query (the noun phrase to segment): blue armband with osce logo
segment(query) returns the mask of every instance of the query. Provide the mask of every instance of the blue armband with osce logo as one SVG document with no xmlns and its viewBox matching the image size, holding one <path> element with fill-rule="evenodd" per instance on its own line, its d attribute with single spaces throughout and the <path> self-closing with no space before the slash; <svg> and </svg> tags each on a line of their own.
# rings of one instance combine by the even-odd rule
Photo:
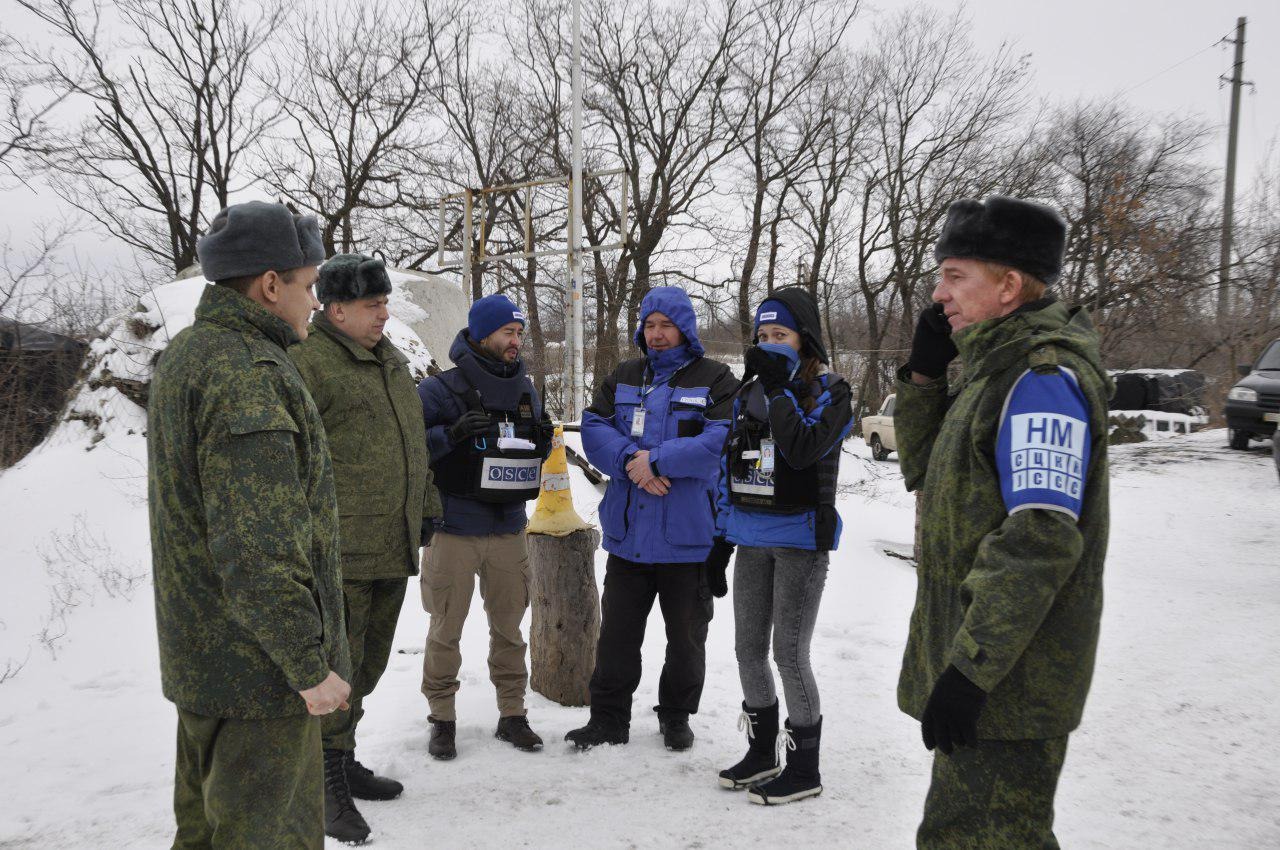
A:
<svg viewBox="0 0 1280 850">
<path fill-rule="evenodd" d="M 1089 406 L 1074 375 L 1069 370 L 1061 369 L 1041 373 L 1030 369 L 1021 376 L 1010 391 L 1001 417 L 996 448 L 996 463 L 1004 502 L 1010 514 L 1026 509 L 1035 508 L 1060 511 L 1078 520 L 1083 507 L 1084 483 L 1089 464 L 1091 440 Z"/>
</svg>

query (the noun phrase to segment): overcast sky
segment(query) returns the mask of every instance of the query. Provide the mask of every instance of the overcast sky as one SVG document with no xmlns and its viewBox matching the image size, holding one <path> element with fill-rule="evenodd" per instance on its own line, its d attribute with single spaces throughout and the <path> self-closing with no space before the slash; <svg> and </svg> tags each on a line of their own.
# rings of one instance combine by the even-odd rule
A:
<svg viewBox="0 0 1280 850">
<path fill-rule="evenodd" d="M 1201 0 L 971 0 L 966 4 L 977 44 L 993 50 L 1003 41 L 1013 41 L 1020 52 L 1032 54 L 1033 92 L 1051 102 L 1118 97 L 1143 111 L 1198 116 L 1215 128 L 1214 140 L 1205 155 L 1211 165 L 1221 167 L 1225 156 L 1230 87 L 1219 85 L 1219 76 L 1230 75 L 1231 45 L 1214 45 L 1221 37 L 1233 35 L 1237 16 L 1248 17 L 1244 78 L 1256 84 L 1242 95 L 1237 194 L 1247 192 L 1270 144 L 1280 138 L 1280 2 L 1276 0 L 1236 0 L 1235 4 Z M 0 205 L 0 231 L 20 240 L 43 214 L 55 210 L 54 201 L 20 188 L 5 192 Z M 851 39 L 856 45 L 868 37 L 873 17 L 910 5 L 910 0 L 864 0 L 866 12 Z M 38 36 L 37 30 L 6 1 L 5 25 L 21 37 Z M 86 251 L 118 254 L 121 249 L 86 239 L 80 243 Z M 958 0 L 934 0 L 929 4 L 947 12 L 957 8 Z"/>
<path fill-rule="evenodd" d="M 1280 2 L 1274 0 L 1057 0 L 971 0 L 967 3 L 976 42 L 994 49 L 1003 39 L 1015 42 L 1019 52 L 1031 53 L 1034 75 L 1033 91 L 1054 100 L 1091 99 L 1117 96 L 1143 111 L 1199 115 L 1218 130 L 1215 149 L 1206 152 L 1214 165 L 1224 164 L 1231 87 L 1219 85 L 1219 76 L 1230 76 L 1233 45 L 1211 46 L 1224 36 L 1234 37 L 1237 17 L 1247 17 L 1244 78 L 1257 86 L 1243 91 L 1241 103 L 1238 188 L 1246 188 L 1263 160 L 1266 147 L 1280 135 Z M 906 0 L 867 0 L 875 10 L 888 11 L 912 5 Z M 949 11 L 961 4 L 952 0 L 934 0 L 928 4 Z"/>
</svg>

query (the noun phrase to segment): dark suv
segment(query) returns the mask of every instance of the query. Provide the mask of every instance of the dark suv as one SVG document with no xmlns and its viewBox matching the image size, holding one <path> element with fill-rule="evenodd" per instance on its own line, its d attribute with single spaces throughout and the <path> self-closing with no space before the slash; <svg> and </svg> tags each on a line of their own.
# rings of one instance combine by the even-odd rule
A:
<svg viewBox="0 0 1280 850">
<path fill-rule="evenodd" d="M 1225 408 L 1231 449 L 1247 449 L 1251 439 L 1264 439 L 1273 435 L 1280 420 L 1280 338 L 1269 344 L 1253 366 L 1242 364 L 1238 367 L 1243 378 L 1229 391 Z"/>
</svg>

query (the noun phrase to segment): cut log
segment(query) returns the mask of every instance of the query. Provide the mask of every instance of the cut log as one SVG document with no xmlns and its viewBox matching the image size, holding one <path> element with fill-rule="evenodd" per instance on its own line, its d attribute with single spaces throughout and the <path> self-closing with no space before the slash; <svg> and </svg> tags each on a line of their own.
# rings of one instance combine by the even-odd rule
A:
<svg viewBox="0 0 1280 850">
<path fill-rule="evenodd" d="M 588 684 L 593 671 L 600 624 L 599 596 L 595 580 L 594 557 L 601 538 L 597 529 L 587 528 L 563 536 L 529 533 L 531 629 L 530 636 L 531 688 L 544 696 L 564 706 L 586 706 L 590 701 Z"/>
</svg>

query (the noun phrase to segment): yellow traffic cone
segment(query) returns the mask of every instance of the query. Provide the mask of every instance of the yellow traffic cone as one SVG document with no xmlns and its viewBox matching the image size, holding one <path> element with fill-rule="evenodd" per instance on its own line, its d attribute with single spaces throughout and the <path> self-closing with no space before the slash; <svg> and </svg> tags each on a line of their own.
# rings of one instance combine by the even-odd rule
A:
<svg viewBox="0 0 1280 850">
<path fill-rule="evenodd" d="M 528 533 L 564 537 L 576 531 L 592 528 L 577 513 L 572 500 L 562 425 L 556 425 L 553 438 L 552 451 L 543 466 L 541 489 L 533 515 L 527 527 Z"/>
</svg>

